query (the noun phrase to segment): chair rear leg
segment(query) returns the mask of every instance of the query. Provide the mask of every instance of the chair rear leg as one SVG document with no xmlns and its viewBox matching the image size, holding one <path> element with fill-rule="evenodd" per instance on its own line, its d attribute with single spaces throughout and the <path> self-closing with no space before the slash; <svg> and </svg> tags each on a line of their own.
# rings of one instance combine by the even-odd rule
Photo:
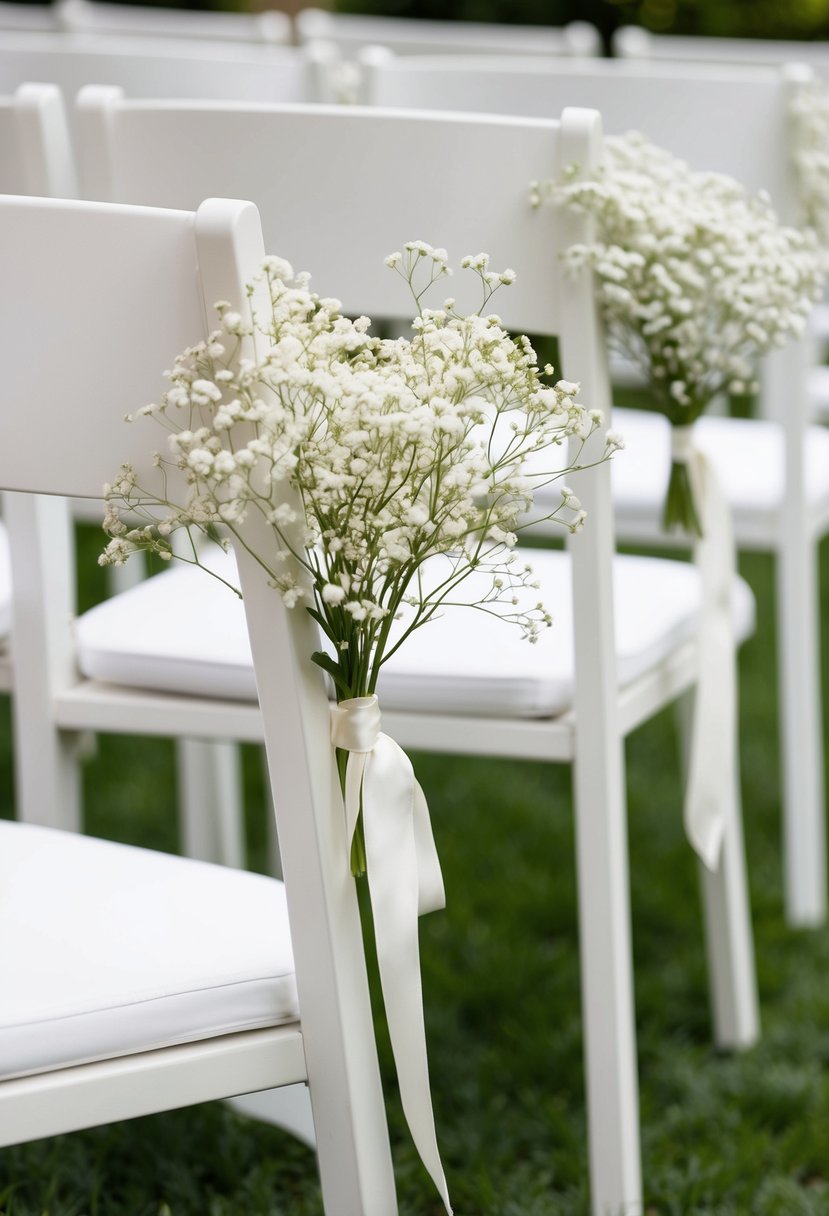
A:
<svg viewBox="0 0 829 1216">
<path fill-rule="evenodd" d="M 827 915 L 824 773 L 820 679 L 820 657 L 817 564 L 817 545 L 811 536 L 794 534 L 789 530 L 776 556 L 779 703 L 783 784 L 783 842 L 786 919 L 791 926 L 810 927 L 824 924 Z"/>
<path fill-rule="evenodd" d="M 179 739 L 176 746 L 182 842 L 182 849 L 186 856 L 241 868 L 245 865 L 245 850 L 241 770 L 238 745 L 229 742 Z"/>
</svg>

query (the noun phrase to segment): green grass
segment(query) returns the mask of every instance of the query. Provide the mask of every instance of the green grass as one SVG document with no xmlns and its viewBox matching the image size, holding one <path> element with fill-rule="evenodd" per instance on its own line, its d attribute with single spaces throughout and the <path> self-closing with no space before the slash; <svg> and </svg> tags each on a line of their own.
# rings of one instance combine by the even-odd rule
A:
<svg viewBox="0 0 829 1216">
<path fill-rule="evenodd" d="M 792 932 L 783 925 L 782 907 L 771 561 L 755 555 L 742 563 L 759 601 L 759 629 L 742 656 L 742 754 L 745 818 L 763 1019 L 762 1043 L 742 1056 L 718 1055 L 712 1048 L 696 869 L 681 829 L 681 798 L 673 717 L 668 712 L 636 731 L 627 748 L 632 898 L 645 1190 L 648 1216 L 794 1216 L 829 1212 L 829 931 Z M 582 1216 L 588 1209 L 570 774 L 565 767 L 413 756 L 430 804 L 448 891 L 448 910 L 422 921 L 423 972 L 436 1118 L 457 1216 Z M 284 1133 L 239 1118 L 217 1103 L 0 1152 L 0 1215 L 13 1216 L 307 1216 L 321 1211 L 313 1156 Z M 168 742 L 105 738 L 87 765 L 86 800 L 90 832 L 168 849 L 176 849 L 172 746 Z M 396 1096 L 388 1048 L 381 1032 L 380 1043 L 402 1214 L 436 1216 L 441 1211 L 407 1138 Z M 263 866 L 264 841 L 258 756 L 246 753 L 252 863 Z M 0 729 L 2 813 L 11 814 L 8 715 L 4 708 Z M 824 592 L 829 591 L 829 550 L 823 550 Z"/>
</svg>

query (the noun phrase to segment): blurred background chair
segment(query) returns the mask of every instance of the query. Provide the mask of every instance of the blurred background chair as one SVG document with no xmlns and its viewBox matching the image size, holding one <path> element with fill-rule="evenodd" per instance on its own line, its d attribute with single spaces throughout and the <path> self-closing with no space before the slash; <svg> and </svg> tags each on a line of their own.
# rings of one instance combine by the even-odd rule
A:
<svg viewBox="0 0 829 1216">
<path fill-rule="evenodd" d="M 563 373 L 582 379 L 584 399 L 594 406 L 608 405 L 604 349 L 589 286 L 561 293 L 563 312 L 557 307 L 557 248 L 565 238 L 551 211 L 536 215 L 529 206 L 525 181 L 599 153 L 597 118 L 575 114 L 563 124 L 333 108 L 224 107 L 173 102 L 148 108 L 123 99 L 116 90 L 88 89 L 78 101 L 85 191 L 104 198 L 137 198 L 155 205 L 231 188 L 257 201 L 269 250 L 312 272 L 316 290 L 336 292 L 347 312 L 397 319 L 409 316 L 411 304 L 382 258 L 417 233 L 454 251 L 488 248 L 495 266 L 507 261 L 519 271 L 519 286 L 499 296 L 498 311 L 512 329 L 561 334 Z M 424 632 L 421 645 L 389 663 L 379 689 L 387 728 L 400 744 L 459 754 L 510 756 L 574 764 L 584 1016 L 594 1212 L 636 1201 L 639 1187 L 635 1060 L 631 1009 L 623 736 L 695 681 L 696 572 L 688 564 L 620 558 L 614 566 L 608 468 L 581 474 L 578 492 L 592 523 L 572 545 L 572 581 L 563 555 L 532 552 L 544 584 L 541 594 L 561 623 L 540 655 L 502 625 L 494 633 L 450 614 Z M 722 1045 L 743 1046 L 755 1041 L 758 1026 L 737 792 L 721 870 L 705 879 L 716 1038 Z M 131 593 L 136 614 L 147 619 L 150 595 L 174 594 L 210 595 L 216 617 L 199 638 L 190 630 L 193 658 L 212 659 L 214 674 L 202 667 L 198 693 L 211 678 L 240 698 L 253 694 L 234 597 L 196 588 L 192 571 L 178 569 Z M 109 630 L 104 606 L 78 628 L 82 665 L 98 682 L 98 695 L 118 698 L 118 681 L 135 678 L 127 631 Z M 739 636 L 751 630 L 751 601 L 740 589 Z M 155 643 L 163 653 L 168 639 L 159 635 Z M 338 224 L 327 221 L 336 204 Z"/>
<path fill-rule="evenodd" d="M 791 924 L 821 924 L 826 916 L 823 737 L 819 685 L 820 664 L 817 545 L 829 529 L 829 431 L 809 424 L 808 378 L 812 351 L 805 339 L 765 360 L 763 380 L 764 421 L 706 418 L 698 426 L 701 444 L 716 462 L 733 509 L 738 546 L 774 553 L 776 569 L 783 793 L 786 911 Z M 366 99 L 385 106 L 542 116 L 557 113 L 564 104 L 591 105 L 606 113 L 610 134 L 636 129 L 697 168 L 728 173 L 751 190 L 767 189 L 782 217 L 795 220 L 797 202 L 788 139 L 788 106 L 792 90 L 810 84 L 809 69 L 744 68 L 683 63 L 541 62 L 528 58 L 396 58 L 379 49 L 364 55 Z M 613 482 L 618 534 L 623 539 L 650 544 L 677 543 L 661 530 L 661 512 L 669 468 L 669 433 L 666 421 L 656 414 L 618 410 L 616 423 L 628 439 L 627 459 L 615 462 Z"/>
<path fill-rule="evenodd" d="M 563 26 L 517 25 L 445 20 L 438 21 L 331 11 L 311 7 L 300 9 L 294 20 L 296 40 L 299 45 L 321 41 L 335 45 L 344 56 L 354 57 L 367 44 L 381 44 L 400 54 L 485 53 L 513 53 L 563 56 L 601 54 L 601 39 L 595 27 L 585 21 L 575 21 Z"/>
<path fill-rule="evenodd" d="M 242 572 L 272 777 L 276 784 L 286 882 L 29 825 L 2 822 L 3 917 L 0 1017 L 0 1143 L 10 1144 L 252 1090 L 308 1082 L 312 1099 L 325 1210 L 333 1216 L 349 1210 L 384 1216 L 397 1210 L 354 883 L 341 881 L 347 852 L 325 691 L 308 649 L 310 623 L 288 615 L 253 563 Z M 25 590 L 29 609 L 47 611 L 53 586 L 70 567 L 70 555 L 43 505 L 45 493 L 96 497 L 109 471 L 131 445 L 122 419 L 134 396 L 156 396 L 168 354 L 201 334 L 217 294 L 246 307 L 244 287 L 264 255 L 259 218 L 250 204 L 211 200 L 195 214 L 5 196 L 0 202 L 0 260 L 6 292 L 0 307 L 0 324 L 15 353 L 4 376 L 0 481 L 10 502 L 34 505 L 28 516 L 16 511 L 11 544 L 33 546 Z M 18 680 L 28 680 L 27 653 L 17 649 Z M 136 469 L 147 471 L 151 452 L 135 450 Z M 41 821 L 60 820 L 59 807 L 42 809 Z"/>
<path fill-rule="evenodd" d="M 259 12 L 187 9 L 141 4 L 108 3 L 103 0 L 56 0 L 57 19 L 62 29 L 73 33 L 152 37 L 156 36 L 198 40 L 214 39 L 226 42 L 261 43 L 288 45 L 292 42 L 292 26 L 290 17 L 286 13 L 272 9 Z"/>
</svg>

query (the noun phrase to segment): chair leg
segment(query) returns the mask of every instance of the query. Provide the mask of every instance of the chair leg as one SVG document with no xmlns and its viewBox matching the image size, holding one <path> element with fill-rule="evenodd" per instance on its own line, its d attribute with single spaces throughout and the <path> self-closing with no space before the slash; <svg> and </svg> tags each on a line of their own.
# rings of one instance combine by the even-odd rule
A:
<svg viewBox="0 0 829 1216">
<path fill-rule="evenodd" d="M 718 1048 L 744 1050 L 757 1042 L 760 1032 L 755 957 L 747 879 L 738 768 L 736 783 L 725 829 L 719 867 L 715 873 L 700 864 L 699 869 L 708 965 L 714 1041 Z M 695 700 L 695 688 L 690 688 L 676 702 L 683 773 L 687 779 L 689 747 Z"/>
<path fill-rule="evenodd" d="M 316 1148 L 316 1138 L 308 1087 L 304 1083 L 289 1086 L 243 1095 L 228 1099 L 230 1106 L 243 1115 L 277 1126 L 289 1132 L 311 1148 Z"/>
<path fill-rule="evenodd" d="M 788 535 L 776 555 L 780 727 L 783 780 L 783 844 L 785 875 L 785 905 L 788 924 L 799 927 L 819 926 L 827 920 L 827 890 L 821 694 L 817 562 L 817 545 L 808 535 Z"/>
<path fill-rule="evenodd" d="M 212 861 L 243 869 L 245 854 L 240 761 L 238 745 L 232 743 L 186 739 L 177 740 L 177 762 L 182 839 L 184 855 L 202 860 Z"/>
<path fill-rule="evenodd" d="M 634 1016 L 630 922 L 627 825 L 624 792 L 624 759 L 621 739 L 608 749 L 602 748 L 587 729 L 580 733 L 574 772 L 583 1015 L 592 1206 L 593 1216 L 635 1216 L 642 1211 L 637 1060 Z"/>
</svg>

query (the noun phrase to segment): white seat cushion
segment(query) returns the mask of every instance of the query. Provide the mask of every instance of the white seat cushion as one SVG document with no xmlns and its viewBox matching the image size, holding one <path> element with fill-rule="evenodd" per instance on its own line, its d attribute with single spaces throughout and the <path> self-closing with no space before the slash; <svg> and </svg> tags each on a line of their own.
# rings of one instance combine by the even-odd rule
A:
<svg viewBox="0 0 829 1216">
<path fill-rule="evenodd" d="M 782 428 L 775 422 L 713 417 L 700 419 L 697 425 L 698 443 L 717 466 L 727 498 L 733 508 L 737 535 L 750 533 L 755 538 L 764 530 L 770 541 L 780 533 L 776 515 L 782 505 L 785 485 L 784 446 Z M 613 458 L 612 472 L 614 504 L 619 514 L 618 531 L 623 536 L 627 517 L 661 518 L 670 469 L 670 424 L 662 414 L 618 408 L 613 414 L 613 425 L 625 438 L 625 448 Z M 815 426 L 808 428 L 805 444 L 806 499 L 816 512 L 829 512 L 829 430 Z"/>
<path fill-rule="evenodd" d="M 562 713 L 573 703 L 573 645 L 569 557 L 561 551 L 522 550 L 519 556 L 533 565 L 542 587 L 530 593 L 530 604 L 540 599 L 555 619 L 534 646 L 523 640 L 517 627 L 466 607 L 446 608 L 441 617 L 416 631 L 384 667 L 377 693 L 386 709 L 461 713 L 482 716 L 547 717 Z M 256 696 L 242 603 L 218 582 L 190 567 L 170 570 L 98 606 L 77 621 L 80 666 L 85 675 L 103 681 L 174 692 L 252 700 Z M 636 679 L 692 634 L 699 602 L 697 570 L 687 562 L 617 556 L 614 567 L 618 672 L 622 686 Z M 736 598 L 737 625 L 741 638 L 753 629 L 753 597 L 742 581 Z M 231 583 L 236 579 L 232 558 L 217 551 L 213 558 Z"/>
<path fill-rule="evenodd" d="M 7 534 L 5 529 L 0 522 L 0 642 L 8 636 L 11 626 L 11 573 Z"/>
<path fill-rule="evenodd" d="M 297 1020 L 298 1005 L 284 888 L 276 879 L 40 827 L 0 821 L 0 1078 L 33 1074 L 60 1067 Z"/>
</svg>

